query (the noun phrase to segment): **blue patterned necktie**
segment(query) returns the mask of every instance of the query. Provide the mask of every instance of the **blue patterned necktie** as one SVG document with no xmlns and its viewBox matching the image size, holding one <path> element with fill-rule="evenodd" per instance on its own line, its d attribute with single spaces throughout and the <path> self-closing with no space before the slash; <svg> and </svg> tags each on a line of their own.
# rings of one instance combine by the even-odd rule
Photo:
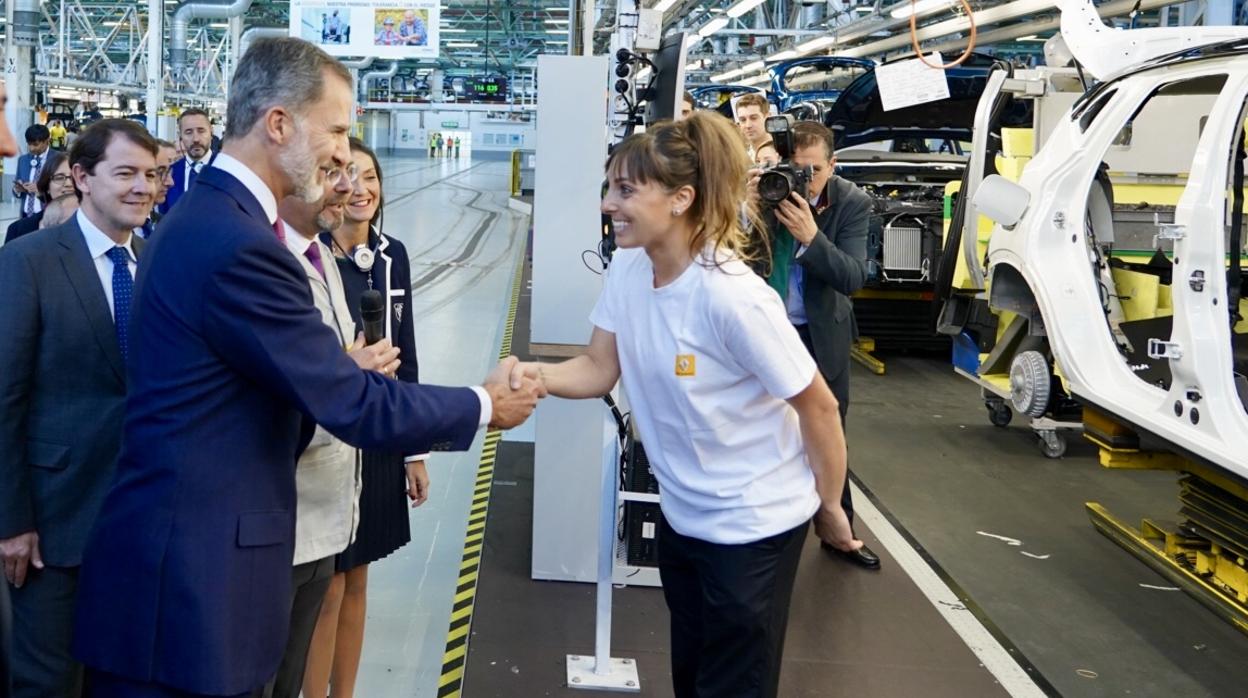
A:
<svg viewBox="0 0 1248 698">
<path fill-rule="evenodd" d="M 23 215 L 32 215 L 37 212 L 36 206 L 39 202 L 37 196 L 33 194 L 26 194 L 23 200 Z M 32 159 L 29 181 L 33 182 L 38 180 L 42 164 L 42 160 L 41 156 L 34 156 Z"/>
<path fill-rule="evenodd" d="M 187 191 L 194 184 L 202 167 L 202 162 L 193 162 L 190 167 L 185 188 Z"/>
<path fill-rule="evenodd" d="M 112 281 L 114 308 L 114 317 L 119 349 L 123 360 L 123 364 L 127 361 L 128 349 L 128 333 L 133 294 L 133 280 L 129 268 L 129 255 L 126 249 L 122 247 L 114 247 L 108 251 L 107 255 L 113 263 L 113 272 Z"/>
</svg>

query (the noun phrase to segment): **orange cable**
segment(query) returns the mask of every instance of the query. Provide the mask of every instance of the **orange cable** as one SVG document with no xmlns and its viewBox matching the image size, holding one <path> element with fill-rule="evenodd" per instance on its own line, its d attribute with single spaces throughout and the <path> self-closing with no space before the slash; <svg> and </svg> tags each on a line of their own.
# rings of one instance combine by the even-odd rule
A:
<svg viewBox="0 0 1248 698">
<path fill-rule="evenodd" d="M 917 37 L 917 21 L 916 0 L 911 0 L 912 13 L 909 19 L 909 24 L 911 43 L 917 58 L 925 65 L 931 68 L 943 70 L 960 65 L 971 56 L 976 43 L 977 29 L 972 9 L 967 0 L 959 0 L 967 14 L 970 32 L 967 47 L 959 58 L 949 64 L 933 65 L 925 59 L 919 45 Z"/>
</svg>

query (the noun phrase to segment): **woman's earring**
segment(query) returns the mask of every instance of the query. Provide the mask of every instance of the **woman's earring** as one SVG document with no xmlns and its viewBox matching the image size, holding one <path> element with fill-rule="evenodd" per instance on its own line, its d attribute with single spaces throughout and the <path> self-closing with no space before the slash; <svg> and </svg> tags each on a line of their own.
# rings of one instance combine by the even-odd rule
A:
<svg viewBox="0 0 1248 698">
<path fill-rule="evenodd" d="M 673 208 L 672 211 L 672 215 L 675 216 L 680 216 L 683 212 L 683 210 L 678 208 Z"/>
</svg>

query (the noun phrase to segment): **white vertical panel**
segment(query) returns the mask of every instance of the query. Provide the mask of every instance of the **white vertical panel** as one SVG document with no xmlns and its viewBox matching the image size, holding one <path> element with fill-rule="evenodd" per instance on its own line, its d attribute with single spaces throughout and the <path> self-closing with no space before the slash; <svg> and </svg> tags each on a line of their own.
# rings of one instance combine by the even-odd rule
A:
<svg viewBox="0 0 1248 698">
<path fill-rule="evenodd" d="M 601 236 L 599 205 L 606 149 L 606 98 L 608 65 L 606 56 L 541 55 L 538 59 L 538 97 L 535 189 L 531 342 L 543 344 L 587 345 L 591 330 L 588 318 L 601 288 L 601 278 L 589 270 L 581 259 L 584 251 L 595 249 Z"/>
<path fill-rule="evenodd" d="M 601 288 L 601 278 L 582 263 L 582 252 L 596 248 L 600 235 L 600 189 L 606 152 L 607 57 L 541 55 L 538 64 L 538 109 L 537 116 L 531 341 L 539 344 L 586 345 L 592 331 L 588 318 Z M 593 582 L 596 576 L 597 532 L 604 439 L 601 402 L 550 399 L 543 401 L 536 415 L 536 432 L 531 575 L 537 579 Z"/>
</svg>

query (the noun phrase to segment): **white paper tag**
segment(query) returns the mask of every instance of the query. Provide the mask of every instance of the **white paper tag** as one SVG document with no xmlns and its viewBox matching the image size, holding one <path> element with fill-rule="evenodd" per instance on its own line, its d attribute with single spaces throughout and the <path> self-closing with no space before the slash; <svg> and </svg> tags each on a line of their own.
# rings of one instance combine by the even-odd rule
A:
<svg viewBox="0 0 1248 698">
<path fill-rule="evenodd" d="M 919 58 L 877 66 L 875 73 L 883 111 L 890 111 L 915 105 L 949 98 L 950 94 L 946 75 L 944 70 L 927 66 Z M 944 65 L 940 53 L 934 53 L 925 58 L 932 65 Z"/>
<path fill-rule="evenodd" d="M 656 536 L 656 525 L 651 522 L 643 522 L 642 533 L 643 538 L 648 539 L 654 539 Z"/>
</svg>

